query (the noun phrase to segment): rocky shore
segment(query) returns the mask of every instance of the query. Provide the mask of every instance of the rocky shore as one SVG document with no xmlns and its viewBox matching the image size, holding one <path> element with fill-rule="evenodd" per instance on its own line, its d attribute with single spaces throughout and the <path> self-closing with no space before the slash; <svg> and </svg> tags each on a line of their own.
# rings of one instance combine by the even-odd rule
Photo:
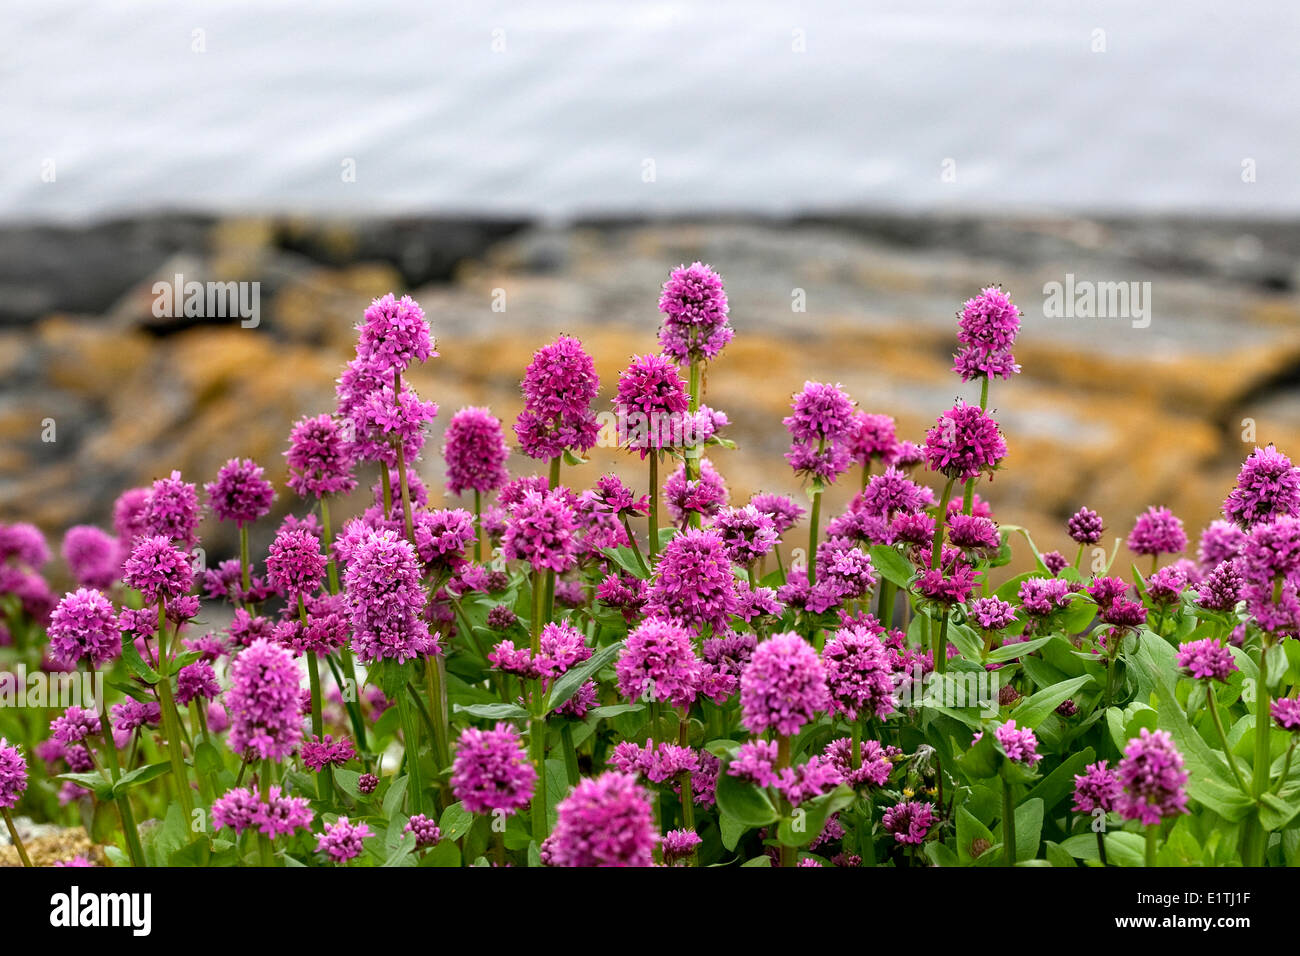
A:
<svg viewBox="0 0 1300 956">
<path fill-rule="evenodd" d="M 657 290 L 670 267 L 700 258 L 726 278 L 736 338 L 710 372 L 709 402 L 730 414 L 738 449 L 717 454 L 737 500 L 756 490 L 798 491 L 782 457 L 786 403 L 806 378 L 840 382 L 866 409 L 895 415 L 902 435 L 916 440 L 956 393 L 950 368 L 955 309 L 982 285 L 1001 282 L 1026 313 L 1017 353 L 1024 374 L 994 386 L 991 402 L 1009 437 L 1006 471 L 982 491 L 1004 521 L 1031 526 L 1041 547 L 1064 547 L 1063 518 L 1084 502 L 1108 518 L 1109 537 L 1126 535 L 1134 514 L 1149 503 L 1166 503 L 1185 519 L 1193 541 L 1256 441 L 1300 454 L 1300 223 L 1014 219 L 878 216 L 548 223 L 437 219 L 344 221 L 168 215 L 73 228 L 22 225 L 0 228 L 0 519 L 34 520 L 55 536 L 73 522 L 107 523 L 115 494 L 176 468 L 201 482 L 233 455 L 255 457 L 281 482 L 285 436 L 293 419 L 332 407 L 334 378 L 350 351 L 353 325 L 370 298 L 389 290 L 411 290 L 431 318 L 442 356 L 412 380 L 443 407 L 421 469 L 436 500 L 442 489 L 440 425 L 462 404 L 488 404 L 509 421 L 519 411 L 518 380 L 532 351 L 562 330 L 580 336 L 596 358 L 606 397 L 629 355 L 655 348 Z M 229 317 L 156 315 L 154 284 L 179 274 L 191 281 L 258 282 L 260 311 L 254 328 Z M 1136 283 L 1147 290 L 1148 315 L 1051 316 L 1045 288 L 1069 283 Z M 640 465 L 614 449 L 597 449 L 589 474 L 611 468 L 641 483 Z M 830 504 L 840 507 L 849 489 L 840 488 Z M 213 548 L 234 546 L 217 534 Z M 280 511 L 299 504 L 282 496 Z"/>
</svg>

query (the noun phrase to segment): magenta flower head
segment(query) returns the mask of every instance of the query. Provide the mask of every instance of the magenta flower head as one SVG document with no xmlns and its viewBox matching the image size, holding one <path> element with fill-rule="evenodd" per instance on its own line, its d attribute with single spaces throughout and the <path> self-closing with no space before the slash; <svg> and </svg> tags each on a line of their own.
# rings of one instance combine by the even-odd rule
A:
<svg viewBox="0 0 1300 956">
<path fill-rule="evenodd" d="M 1203 530 L 1198 548 L 1198 558 L 1203 569 L 1211 569 L 1228 560 L 1240 556 L 1246 541 L 1246 533 L 1234 523 L 1224 520 L 1215 520 Z"/>
<path fill-rule="evenodd" d="M 891 519 L 898 513 L 911 513 L 920 511 L 930 504 L 929 498 L 924 489 L 906 477 L 905 473 L 890 465 L 883 473 L 871 476 L 862 492 L 853 500 L 852 507 L 870 516 Z"/>
<path fill-rule="evenodd" d="M 353 626 L 353 646 L 360 660 L 365 664 L 388 658 L 403 663 L 425 653 L 436 652 L 436 644 L 430 636 L 427 624 L 422 615 L 426 601 L 419 560 L 412 545 L 390 530 L 366 531 L 349 554 L 344 580 Z"/>
<path fill-rule="evenodd" d="M 454 795 L 470 812 L 487 814 L 499 810 L 511 815 L 528 804 L 533 795 L 537 774 L 515 730 L 506 723 L 498 723 L 494 729 L 485 730 L 469 727 L 461 733 L 453 763 L 451 784 Z"/>
<path fill-rule="evenodd" d="M 594 487 L 585 491 L 580 495 L 579 504 L 582 510 L 595 514 L 612 515 L 622 518 L 629 518 L 646 514 L 649 508 L 649 497 L 644 495 L 638 498 L 632 490 L 625 485 L 617 475 L 610 473 L 598 478 Z"/>
<path fill-rule="evenodd" d="M 525 402 L 523 410 L 514 425 L 522 452 L 535 459 L 552 459 L 561 455 L 567 447 L 585 451 L 595 444 L 600 429 L 590 405 L 598 393 L 599 381 L 592 359 L 584 350 L 579 339 L 561 335 L 556 341 L 538 350 L 526 370 L 521 386 Z"/>
<path fill-rule="evenodd" d="M 727 630 L 730 616 L 739 609 L 730 552 L 722 536 L 713 529 L 691 529 L 669 540 L 662 553 L 645 609 L 648 616 L 667 618 L 701 633 L 707 627 L 719 634 Z"/>
<path fill-rule="evenodd" d="M 120 570 L 119 542 L 97 526 L 87 525 L 77 525 L 68 529 L 63 539 L 61 552 L 75 580 L 80 586 L 103 589 L 110 587 Z"/>
<path fill-rule="evenodd" d="M 892 672 L 892 656 L 879 639 L 883 627 L 858 624 L 842 628 L 826 643 L 822 656 L 831 709 L 855 722 L 860 716 L 884 719 L 895 710 L 894 682 Z"/>
<path fill-rule="evenodd" d="M 751 496 L 750 503 L 773 519 L 778 535 L 782 535 L 800 521 L 805 513 L 804 509 L 788 496 L 783 495 L 762 493 Z"/>
<path fill-rule="evenodd" d="M 1271 444 L 1264 448 L 1257 448 L 1246 460 L 1239 473 L 1236 485 L 1224 502 L 1223 511 L 1225 518 L 1248 530 L 1255 525 L 1280 515 L 1295 516 L 1300 514 L 1300 469 L 1295 468 L 1288 457 L 1280 453 Z"/>
<path fill-rule="evenodd" d="M 1183 759 L 1167 731 L 1142 728 L 1139 736 L 1130 740 L 1118 768 L 1118 775 L 1124 790 L 1116 807 L 1125 819 L 1137 820 L 1144 825 L 1158 824 L 1163 818 L 1187 812 L 1184 787 L 1189 776 L 1183 768 Z"/>
<path fill-rule="evenodd" d="M 34 570 L 38 570 L 50 560 L 50 551 L 44 535 L 35 525 L 25 522 L 10 524 L 0 524 L 0 563 L 12 558 Z"/>
<path fill-rule="evenodd" d="M 172 539 L 161 535 L 137 539 L 123 570 L 123 580 L 126 585 L 140 591 L 148 604 L 156 604 L 161 600 L 169 600 L 188 593 L 193 585 L 194 572 L 188 555 L 181 551 L 172 544 Z"/>
<path fill-rule="evenodd" d="M 226 696 L 231 722 L 228 745 L 247 760 L 283 760 L 294 752 L 302 742 L 303 730 L 300 706 L 300 673 L 290 652 L 264 639 L 255 641 L 235 658 L 230 670 L 231 686 Z"/>
<path fill-rule="evenodd" d="M 16 806 L 27 787 L 27 764 L 20 750 L 15 746 L 10 746 L 4 738 L 0 736 L 0 809 L 9 810 Z"/>
<path fill-rule="evenodd" d="M 1271 704 L 1271 716 L 1280 729 L 1293 733 L 1300 731 L 1300 700 L 1288 697 L 1284 697 L 1274 700 Z"/>
<path fill-rule="evenodd" d="M 648 794 L 632 775 L 611 770 L 595 778 L 583 778 L 557 807 L 557 824 L 547 843 L 548 865 L 563 867 L 648 867 L 653 865 L 653 853 L 658 837 Z"/>
<path fill-rule="evenodd" d="M 669 831 L 663 838 L 662 845 L 662 851 L 663 861 L 666 866 L 674 866 L 691 856 L 703 841 L 694 830 L 678 829 Z"/>
<path fill-rule="evenodd" d="M 113 511 L 113 528 L 122 549 L 128 549 L 135 538 L 148 533 L 144 519 L 145 510 L 152 490 L 146 487 L 127 489 L 115 500 Z"/>
<path fill-rule="evenodd" d="M 849 437 L 849 449 L 856 463 L 864 467 L 869 467 L 874 460 L 886 461 L 894 455 L 898 446 L 894 419 L 888 415 L 867 413 L 859 410 L 854 416 Z"/>
<path fill-rule="evenodd" d="M 155 481 L 142 509 L 141 520 L 144 534 L 163 537 L 187 546 L 193 545 L 197 539 L 195 533 L 201 514 L 196 485 L 182 481 L 180 471 L 173 471 L 169 477 Z"/>
<path fill-rule="evenodd" d="M 270 548 L 266 562 L 267 575 L 271 586 L 293 603 L 296 596 L 314 593 L 321 587 L 326 571 L 327 559 L 321 549 L 320 541 L 312 532 L 305 529 L 289 530 L 282 528 L 277 534 Z"/>
<path fill-rule="evenodd" d="M 665 701 L 677 707 L 689 707 L 696 697 L 703 674 L 703 667 L 695 652 L 691 633 L 685 628 L 669 621 L 651 618 L 630 631 L 615 667 L 620 695 L 632 702 L 640 700 Z"/>
<path fill-rule="evenodd" d="M 274 497 L 273 485 L 264 478 L 264 469 L 249 459 L 231 459 L 219 470 L 216 480 L 204 486 L 218 521 L 232 521 L 241 526 L 251 523 L 269 513 Z"/>
<path fill-rule="evenodd" d="M 691 514 L 699 514 L 705 518 L 710 518 L 717 514 L 730 498 L 725 481 L 708 458 L 700 458 L 699 479 L 688 480 L 683 462 L 664 482 L 663 494 L 668 511 L 680 529 L 685 530 Z"/>
<path fill-rule="evenodd" d="M 751 566 L 759 559 L 770 552 L 779 539 L 774 520 L 754 505 L 750 504 L 739 508 L 723 508 L 716 516 L 713 527 L 721 534 L 735 562 L 745 567 Z"/>
<path fill-rule="evenodd" d="M 959 400 L 956 405 L 937 420 L 937 425 L 927 432 L 925 448 L 930 469 L 959 483 L 978 477 L 982 472 L 995 470 L 1008 450 L 995 420 L 977 405 L 968 405 Z"/>
<path fill-rule="evenodd" d="M 786 460 L 797 473 L 813 477 L 824 482 L 832 482 L 852 464 L 850 442 L 855 412 L 854 403 L 839 386 L 825 383 L 806 382 L 803 391 L 795 396 L 791 406 L 794 413 L 782 420 L 792 438 L 791 450 L 786 453 Z"/>
<path fill-rule="evenodd" d="M 759 734 L 771 730 L 782 736 L 792 736 L 830 704 L 826 681 L 826 672 L 814 648 L 799 634 L 789 632 L 775 635 L 758 645 L 749 663 L 741 675 L 740 691 L 743 726 L 752 733 Z"/>
<path fill-rule="evenodd" d="M 509 455 L 500 420 L 493 416 L 487 408 L 467 407 L 459 410 L 452 416 L 446 431 L 443 451 L 447 477 L 447 486 L 451 493 L 459 495 L 467 491 L 488 494 L 500 488 L 509 478 L 505 464 Z"/>
<path fill-rule="evenodd" d="M 1181 643 L 1178 650 L 1178 666 L 1185 676 L 1200 680 L 1226 681 L 1229 675 L 1238 669 L 1230 649 L 1213 638 Z"/>
<path fill-rule="evenodd" d="M 664 318 L 658 335 L 663 352 L 680 362 L 696 360 L 712 361 L 733 337 L 733 331 L 728 322 L 728 302 L 721 277 L 708 266 L 696 261 L 690 267 L 682 266 L 672 271 L 663 288 L 658 307 Z"/>
<path fill-rule="evenodd" d="M 686 443 L 683 429 L 689 405 L 686 381 L 682 379 L 678 366 L 663 356 L 649 354 L 633 357 L 628 367 L 620 374 L 613 404 L 618 420 L 618 441 L 621 446 L 640 451 L 642 460 L 653 450 L 683 447 Z"/>
<path fill-rule="evenodd" d="M 293 797 L 283 794 L 280 787 L 272 786 L 262 794 L 244 787 L 232 789 L 214 801 L 212 807 L 212 822 L 215 829 L 230 827 L 237 836 L 250 829 L 256 830 L 271 838 L 292 835 L 296 830 L 309 830 L 314 817 L 306 797 Z"/>
<path fill-rule="evenodd" d="M 357 482 L 352 474 L 355 464 L 352 446 L 346 440 L 338 421 L 328 413 L 313 417 L 303 418 L 294 425 L 289 438 L 290 446 L 285 455 L 289 469 L 288 485 L 298 496 L 319 498 L 332 494 L 347 494 L 356 488 Z"/>
<path fill-rule="evenodd" d="M 576 566 L 577 537 L 576 515 L 567 489 L 559 488 L 548 492 L 527 491 L 511 508 L 507 520 L 506 532 L 502 542 L 502 553 L 506 559 L 527 561 L 534 571 L 552 570 L 560 574 Z"/>
<path fill-rule="evenodd" d="M 335 863 L 342 864 L 361 855 L 364 849 L 364 840 L 374 835 L 366 823 L 352 824 L 347 816 L 340 816 L 333 824 L 325 823 L 323 834 L 318 834 L 317 851 L 326 853 Z"/>
<path fill-rule="evenodd" d="M 1183 552 L 1188 544 L 1182 521 L 1167 508 L 1153 506 L 1137 517 L 1135 524 L 1127 539 L 1127 547 L 1136 554 L 1143 555 L 1175 554 Z"/>
<path fill-rule="evenodd" d="M 1213 610 L 1226 611 L 1233 610 L 1241 598 L 1244 587 L 1244 582 L 1241 572 L 1241 563 L 1239 559 L 1229 559 L 1223 561 L 1212 570 L 1198 587 L 1197 596 L 1197 603 L 1201 607 Z"/>
<path fill-rule="evenodd" d="M 1036 751 L 1038 742 L 1031 728 L 1017 728 L 1015 720 L 1011 718 L 996 729 L 995 734 L 998 743 L 1008 759 L 1014 762 L 1025 764 L 1032 767 L 1043 758 Z"/>
<path fill-rule="evenodd" d="M 929 802 L 917 801 L 903 801 L 887 809 L 882 816 L 882 825 L 885 831 L 893 835 L 897 844 L 918 845 L 922 844 L 933 822 L 933 807 Z"/>
<path fill-rule="evenodd" d="M 1011 353 L 1020 325 L 1021 313 L 1001 287 L 991 286 L 981 290 L 979 295 L 965 302 L 959 316 L 958 338 L 964 347 L 955 358 L 954 370 L 960 373 L 964 382 L 980 376 L 1008 378 L 1020 370 Z"/>
<path fill-rule="evenodd" d="M 182 668 L 177 674 L 176 702 L 183 707 L 196 699 L 213 700 L 220 694 L 220 687 L 211 663 L 203 660 L 198 660 Z"/>
<path fill-rule="evenodd" d="M 476 539 L 473 516 L 468 510 L 456 508 L 417 513 L 415 518 L 414 535 L 416 551 L 421 560 L 434 569 L 445 571 L 455 571 L 465 564 L 464 552 Z"/>
<path fill-rule="evenodd" d="M 121 639 L 116 612 L 111 602 L 100 591 L 84 588 L 65 594 L 52 614 L 48 628 L 50 654 L 53 658 L 67 665 L 75 665 L 84 661 L 96 667 L 114 657 L 121 651 Z"/>
<path fill-rule="evenodd" d="M 423 363 L 432 357 L 438 357 L 423 310 L 411 296 L 404 296 L 399 300 L 390 293 L 373 300 L 365 312 L 363 323 L 358 326 L 359 336 L 357 350 L 358 356 L 378 369 L 388 370 L 389 374 L 405 371 L 413 362 Z"/>
<path fill-rule="evenodd" d="M 335 739 L 332 735 L 326 734 L 321 738 L 313 736 L 302 743 L 300 755 L 303 765 L 314 772 L 320 773 L 327 767 L 342 767 L 356 756 L 352 742 L 346 738 Z"/>
<path fill-rule="evenodd" d="M 1068 533 L 1072 540 L 1083 545 L 1095 544 L 1100 540 L 1104 531 L 1104 526 L 1100 515 L 1086 507 L 1081 507 L 1067 522 Z"/>
<path fill-rule="evenodd" d="M 355 440 L 351 447 L 358 458 L 368 461 L 377 461 L 391 469 L 397 466 L 397 447 L 400 442 L 406 462 L 412 462 L 418 458 L 425 442 L 427 425 L 437 416 L 439 410 L 437 402 L 424 402 L 407 382 L 403 380 L 399 394 L 388 384 L 372 393 L 352 410 L 350 421 Z"/>
<path fill-rule="evenodd" d="M 1091 813 L 1098 808 L 1108 813 L 1115 809 L 1122 794 L 1122 787 L 1117 773 L 1107 767 L 1107 760 L 1085 766 L 1085 775 L 1075 775 L 1074 810 L 1081 813 Z"/>
<path fill-rule="evenodd" d="M 1001 546 L 1001 537 L 997 524 L 989 518 L 973 515 L 955 514 L 950 516 L 947 529 L 949 540 L 953 546 L 963 551 L 975 554 L 987 555 L 996 552 Z"/>
<path fill-rule="evenodd" d="M 971 602 L 967 618 L 978 627 L 984 630 L 1001 630 L 1009 626 L 1015 620 L 1015 607 L 1011 604 L 994 597 L 982 597 Z"/>
</svg>

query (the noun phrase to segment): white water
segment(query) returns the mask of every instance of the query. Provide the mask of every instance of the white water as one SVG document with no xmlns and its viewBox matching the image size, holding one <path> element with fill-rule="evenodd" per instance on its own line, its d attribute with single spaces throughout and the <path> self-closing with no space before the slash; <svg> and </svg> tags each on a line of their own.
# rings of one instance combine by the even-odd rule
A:
<svg viewBox="0 0 1300 956">
<path fill-rule="evenodd" d="M 868 206 L 926 209 L 1055 208 L 1082 212 L 1196 210 L 1278 215 L 1300 212 L 1300 5 L 1288 0 L 1234 3 L 1199 0 L 949 0 L 804 0 L 467 2 L 399 0 L 235 0 L 180 2 L 33 0 L 6 4 L 0 19 L 0 219 L 74 218 L 170 207 L 225 211 L 574 213 L 834 209 Z M 956 162 L 956 182 L 941 182 L 941 163 Z M 1093 53 L 1094 29 L 1105 30 L 1106 53 Z M 1245 159 L 1256 164 L 1257 182 L 1241 182 Z M 642 182 L 647 159 L 655 161 L 656 182 Z M 356 163 L 356 182 L 342 181 L 346 160 Z M 505 52 L 493 52 L 494 29 L 504 31 Z M 806 53 L 794 52 L 795 30 L 804 30 Z M 191 50 L 200 29 L 207 52 Z"/>
</svg>

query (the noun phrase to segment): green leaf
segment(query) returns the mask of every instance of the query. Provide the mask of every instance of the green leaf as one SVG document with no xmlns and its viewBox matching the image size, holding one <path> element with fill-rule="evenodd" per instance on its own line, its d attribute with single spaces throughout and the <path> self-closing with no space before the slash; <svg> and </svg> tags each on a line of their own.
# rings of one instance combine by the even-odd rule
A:
<svg viewBox="0 0 1300 956">
<path fill-rule="evenodd" d="M 983 657 L 983 642 L 972 628 L 966 625 L 950 624 L 948 631 L 948 639 L 954 644 L 965 659 L 974 662 L 980 662 Z"/>
<path fill-rule="evenodd" d="M 752 783 L 726 773 L 725 769 L 719 773 L 715 798 L 720 811 L 749 828 L 767 826 L 776 820 L 778 815 L 767 794 Z"/>
<path fill-rule="evenodd" d="M 734 851 L 740 839 L 749 827 L 727 814 L 719 814 L 719 821 L 722 844 L 729 851 Z"/>
<path fill-rule="evenodd" d="M 807 845 L 820 835 L 830 815 L 848 806 L 856 799 L 854 791 L 844 783 L 835 789 L 801 805 L 789 816 L 781 819 L 778 829 L 778 839 L 783 845 L 799 847 Z"/>
<path fill-rule="evenodd" d="M 440 818 L 439 825 L 443 835 L 443 842 L 454 842 L 460 840 L 470 829 L 473 823 L 473 815 L 465 809 L 462 803 L 458 802 L 447 807 L 443 812 Z"/>
<path fill-rule="evenodd" d="M 211 849 L 209 837 L 202 835 L 172 853 L 168 862 L 168 866 L 179 867 L 205 867 L 209 865 L 211 858 Z"/>
<path fill-rule="evenodd" d="M 360 776 L 357 772 L 344 769 L 333 769 L 333 780 L 344 793 L 354 800 L 361 802 L 367 800 L 367 796 L 360 793 L 358 784 Z"/>
<path fill-rule="evenodd" d="M 1003 645 L 992 650 L 985 659 L 987 663 L 998 663 L 1012 660 L 1029 654 L 1046 644 L 1053 639 L 1051 636 L 1032 639 L 1028 641 Z"/>
<path fill-rule="evenodd" d="M 1090 675 L 1067 680 L 1044 689 L 1022 700 L 1012 712 L 1011 717 L 1016 720 L 1017 726 L 1035 729 L 1042 720 L 1054 711 L 1064 701 L 1070 698 L 1085 685 L 1092 681 Z"/>
<path fill-rule="evenodd" d="M 98 800 L 112 800 L 113 784 L 101 774 L 96 772 L 87 772 L 85 773 L 66 773 L 57 775 L 57 779 L 68 780 L 93 791 Z"/>
<path fill-rule="evenodd" d="M 906 589 L 915 572 L 914 566 L 894 546 L 884 545 L 873 545 L 868 550 L 873 565 L 879 572 L 882 577 L 899 587 Z"/>
<path fill-rule="evenodd" d="M 1081 773 L 1086 765 L 1095 761 L 1096 757 L 1093 748 L 1088 747 L 1083 750 L 1069 754 L 1062 763 L 1032 788 L 1026 795 L 1026 799 L 1041 799 L 1046 810 L 1052 810 L 1060 801 L 1073 793 L 1074 787 L 1074 776 Z"/>
<path fill-rule="evenodd" d="M 209 774 L 218 773 L 224 768 L 220 753 L 214 745 L 207 740 L 201 740 L 197 745 L 194 752 L 194 767 L 201 773 Z"/>
<path fill-rule="evenodd" d="M 456 843 L 444 837 L 438 844 L 426 851 L 420 861 L 420 867 L 459 867 L 461 862 L 460 851 Z"/>
<path fill-rule="evenodd" d="M 122 639 L 122 658 L 131 672 L 139 679 L 150 685 L 156 685 L 161 678 L 141 657 L 129 632 L 124 632 Z"/>
<path fill-rule="evenodd" d="M 588 660 L 568 671 L 555 682 L 551 689 L 548 705 L 550 711 L 567 701 L 585 682 L 615 658 L 622 650 L 624 642 L 620 641 L 596 650 Z"/>
<path fill-rule="evenodd" d="M 491 704 L 454 705 L 453 709 L 454 713 L 463 713 L 478 718 L 502 720 L 517 719 L 526 719 L 529 715 L 525 709 L 517 705 L 509 703 L 489 703 Z"/>
<path fill-rule="evenodd" d="M 1031 860 L 1037 857 L 1041 834 L 1044 811 L 1043 801 L 1038 799 L 1025 799 L 1014 810 L 1016 830 L 1016 861 Z"/>
<path fill-rule="evenodd" d="M 391 818 L 396 811 L 401 806 L 408 787 L 409 778 L 406 774 L 393 780 L 385 794 L 382 805 L 384 818 Z"/>
<path fill-rule="evenodd" d="M 115 797 L 124 793 L 136 784 L 147 782 L 169 772 L 171 768 L 169 761 L 164 761 L 157 763 L 140 767 L 122 775 L 112 789 Z"/>
</svg>

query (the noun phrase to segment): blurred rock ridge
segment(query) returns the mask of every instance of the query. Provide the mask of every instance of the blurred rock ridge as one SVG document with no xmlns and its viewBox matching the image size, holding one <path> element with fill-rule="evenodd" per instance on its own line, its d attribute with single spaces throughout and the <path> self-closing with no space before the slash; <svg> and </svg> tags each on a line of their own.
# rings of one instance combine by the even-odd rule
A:
<svg viewBox="0 0 1300 956">
<path fill-rule="evenodd" d="M 1016 352 L 1023 374 L 992 383 L 991 404 L 1011 450 L 1003 471 L 979 489 L 1002 522 L 1028 526 L 1040 548 L 1068 550 L 1064 521 L 1082 503 L 1104 515 L 1109 546 L 1148 504 L 1169 505 L 1185 522 L 1193 545 L 1230 488 L 1240 463 L 1258 443 L 1300 456 L 1300 224 L 1220 220 L 1016 218 L 878 215 L 585 220 L 559 225 L 531 221 L 425 217 L 399 219 L 237 218 L 169 214 L 81 226 L 0 226 L 0 521 L 33 520 L 57 542 L 73 523 L 110 525 L 112 502 L 121 491 L 179 469 L 189 481 L 206 482 L 229 457 L 251 457 L 266 466 L 279 491 L 277 515 L 308 510 L 284 486 L 283 452 L 293 420 L 334 409 L 334 380 L 353 351 L 356 324 L 369 300 L 388 291 L 411 293 L 427 311 L 441 355 L 409 378 L 441 410 L 418 468 L 436 504 L 457 502 L 445 493 L 441 432 L 453 412 L 464 405 L 489 405 L 509 428 L 521 406 L 518 383 L 532 352 L 562 332 L 579 336 L 597 362 L 604 408 L 630 356 L 657 350 L 658 294 L 670 268 L 700 259 L 725 279 L 736 337 L 708 372 L 707 402 L 730 415 L 736 448 L 712 455 L 739 504 L 755 491 L 801 493 L 782 455 L 789 443 L 781 420 L 805 380 L 839 382 L 866 411 L 895 416 L 900 437 L 916 441 L 957 396 L 979 397 L 951 372 L 958 308 L 984 285 L 1001 284 L 1025 313 Z M 158 309 L 158 283 L 172 284 L 256 282 L 257 319 Z M 566 481 L 589 483 L 610 469 L 640 488 L 644 467 L 635 455 L 598 446 L 582 470 L 566 469 Z M 203 529 L 210 554 L 234 551 L 233 531 L 207 516 Z M 828 497 L 829 514 L 842 509 L 854 489 L 841 484 Z M 542 472 L 540 465 L 515 453 L 512 474 Z M 1053 304 L 1053 284 L 1070 291 L 1071 308 Z M 267 518 L 254 533 L 264 547 L 277 522 Z"/>
</svg>

